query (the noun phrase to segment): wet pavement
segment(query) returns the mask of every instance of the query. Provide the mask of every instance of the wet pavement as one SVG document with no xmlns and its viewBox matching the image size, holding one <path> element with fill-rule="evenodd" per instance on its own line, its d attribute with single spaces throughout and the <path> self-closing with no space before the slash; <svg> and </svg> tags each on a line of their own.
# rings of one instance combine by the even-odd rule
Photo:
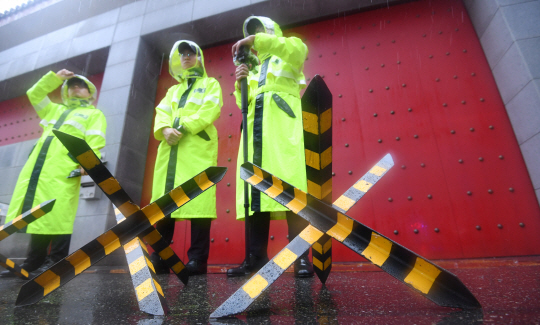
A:
<svg viewBox="0 0 540 325">
<path fill-rule="evenodd" d="M 458 276 L 469 288 L 483 306 L 481 310 L 469 311 L 440 307 L 413 291 L 390 276 L 367 263 L 335 264 L 326 284 L 322 285 L 318 278 L 295 279 L 290 272 L 285 273 L 242 314 L 235 318 L 210 322 L 209 315 L 245 282 L 247 278 L 227 278 L 223 272 L 227 266 L 210 267 L 211 274 L 191 277 L 186 287 L 173 274 L 157 276 L 168 302 L 169 312 L 165 317 L 153 317 L 139 311 L 130 277 L 127 268 L 93 267 L 34 305 L 22 307 L 14 307 L 18 292 L 24 281 L 14 278 L 0 278 L 0 324 L 220 324 L 401 324 L 540 324 L 540 256 L 528 257 L 446 261 L 434 261 L 439 265 Z"/>
</svg>

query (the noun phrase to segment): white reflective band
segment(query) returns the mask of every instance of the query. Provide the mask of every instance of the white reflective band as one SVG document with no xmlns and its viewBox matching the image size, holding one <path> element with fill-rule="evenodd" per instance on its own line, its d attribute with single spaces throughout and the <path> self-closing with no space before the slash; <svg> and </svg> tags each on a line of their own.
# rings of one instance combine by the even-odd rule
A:
<svg viewBox="0 0 540 325">
<path fill-rule="evenodd" d="M 50 103 L 51 103 L 51 100 L 50 100 L 47 95 L 42 101 L 34 106 L 34 107 L 36 111 L 37 112 L 41 111 L 44 108 Z"/>
<path fill-rule="evenodd" d="M 178 105 L 180 98 L 173 98 L 172 102 L 176 103 Z"/>
<path fill-rule="evenodd" d="M 277 77 L 283 77 L 295 80 L 296 83 L 301 84 L 306 84 L 305 80 L 301 79 L 302 80 L 298 80 L 294 73 L 289 71 L 283 70 L 279 70 L 277 71 L 272 71 L 268 72 L 270 73 Z"/>
<path fill-rule="evenodd" d="M 44 119 L 42 119 L 39 124 L 43 126 L 43 127 L 47 127 L 50 124 L 54 125 L 56 122 L 56 120 L 51 120 L 50 122 Z"/>
<path fill-rule="evenodd" d="M 278 70 L 276 71 L 270 71 L 274 76 L 283 77 L 292 79 L 296 79 L 294 74 L 291 72 L 283 70 Z"/>
<path fill-rule="evenodd" d="M 76 128 L 82 132 L 83 133 L 85 133 L 86 130 L 84 126 L 79 123 L 75 121 L 73 121 L 69 120 L 71 121 L 66 121 L 62 124 L 66 125 L 70 125 Z"/>
<path fill-rule="evenodd" d="M 105 138 L 105 134 L 102 132 L 98 130 L 87 130 L 85 134 L 86 136 L 93 135 L 101 136 L 104 140 Z"/>
<path fill-rule="evenodd" d="M 202 105 L 204 103 L 204 99 L 201 99 L 192 97 L 187 100 L 186 104 L 190 102 L 198 105 Z"/>
<path fill-rule="evenodd" d="M 163 104 L 161 104 L 156 107 L 167 112 L 171 112 L 172 109 L 171 106 Z"/>
<path fill-rule="evenodd" d="M 221 100 L 217 97 L 211 96 L 205 97 L 207 99 L 205 100 L 211 101 L 218 105 L 219 105 L 220 101 Z"/>
<path fill-rule="evenodd" d="M 281 61 L 282 65 L 286 66 L 288 70 L 291 70 L 294 74 L 298 75 L 301 74 L 302 70 L 297 69 L 296 67 L 289 63 L 284 61 Z M 269 68 L 270 69 L 273 67 L 274 66 L 270 65 Z M 280 70 L 283 70 L 281 67 Z M 302 64 L 302 68 L 303 70 L 303 66 Z"/>
<path fill-rule="evenodd" d="M 187 100 L 187 102 L 190 102 L 199 105 L 203 105 L 205 102 L 210 101 L 216 104 L 219 104 L 219 98 L 211 96 L 207 96 L 201 99 L 192 97 Z"/>
</svg>

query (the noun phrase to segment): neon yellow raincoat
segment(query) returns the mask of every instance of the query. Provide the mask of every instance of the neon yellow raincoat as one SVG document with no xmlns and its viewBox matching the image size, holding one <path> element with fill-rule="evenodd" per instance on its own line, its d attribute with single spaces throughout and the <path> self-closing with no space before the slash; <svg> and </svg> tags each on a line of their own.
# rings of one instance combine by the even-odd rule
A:
<svg viewBox="0 0 540 325">
<path fill-rule="evenodd" d="M 252 19 L 260 20 L 265 29 L 265 33 L 257 33 L 255 39 L 253 48 L 262 64 L 250 72 L 248 79 L 248 160 L 287 182 L 307 192 L 307 188 L 302 115 L 300 96 L 300 90 L 306 87 L 305 78 L 302 71 L 308 52 L 308 47 L 297 37 L 284 37 L 279 26 L 269 18 L 252 16 L 244 22 L 244 36 L 248 37 L 247 24 Z M 254 211 L 269 212 L 287 211 L 287 209 L 270 198 L 250 187 L 250 216 Z M 237 180 L 236 203 L 237 219 L 244 219 L 244 188 L 243 181 L 239 175 L 240 166 L 243 162 L 243 154 L 242 137 L 237 162 Z M 238 105 L 241 109 L 241 93 L 239 84 L 236 84 L 235 94 Z M 273 213 L 272 218 L 276 219 L 285 217 L 284 213 Z"/>
<path fill-rule="evenodd" d="M 204 65 L 204 59 L 202 51 L 194 42 L 184 40 L 175 43 L 170 54 L 169 65 L 169 72 L 180 83 L 171 87 L 156 109 L 154 132 L 155 139 L 162 141 L 158 148 L 154 171 L 152 195 L 152 202 L 166 193 L 199 173 L 207 167 L 217 165 L 218 147 L 218 134 L 213 122 L 219 118 L 221 108 L 223 104 L 221 88 L 217 80 L 207 76 Z M 216 188 L 212 187 L 198 197 L 173 213 L 171 217 L 184 219 L 197 218 L 217 218 L 216 207 Z M 197 65 L 184 71 L 181 66 L 181 60 L 178 49 L 181 43 L 187 43 L 197 55 Z M 171 146 L 167 143 L 162 133 L 162 129 L 167 127 L 179 129 L 183 136 L 176 146 Z"/>
<path fill-rule="evenodd" d="M 96 87 L 88 80 L 82 76 L 75 75 L 87 84 L 91 95 L 89 99 L 68 98 L 67 80 L 63 82 L 52 70 L 39 80 L 27 93 L 31 103 L 41 119 L 40 125 L 43 129 L 43 134 L 38 140 L 20 174 L 10 203 L 6 221 L 10 221 L 21 213 L 47 200 L 56 199 L 54 209 L 46 216 L 35 221 L 27 226 L 27 233 L 38 234 L 71 234 L 79 200 L 80 177 L 66 178 L 72 170 L 79 168 L 78 162 L 70 157 L 67 150 L 52 132 L 53 128 L 84 139 L 99 157 L 101 157 L 99 150 L 105 146 L 106 120 L 103 113 L 92 105 L 96 97 Z M 61 92 L 64 105 L 51 102 L 47 95 L 63 83 Z"/>
</svg>

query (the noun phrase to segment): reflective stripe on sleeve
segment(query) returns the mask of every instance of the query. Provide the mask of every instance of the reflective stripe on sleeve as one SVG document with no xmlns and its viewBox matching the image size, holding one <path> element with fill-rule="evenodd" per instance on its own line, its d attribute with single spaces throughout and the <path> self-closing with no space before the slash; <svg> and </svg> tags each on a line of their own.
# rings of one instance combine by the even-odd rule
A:
<svg viewBox="0 0 540 325">
<path fill-rule="evenodd" d="M 102 132 L 98 130 L 88 130 L 87 132 L 86 130 L 85 136 L 94 135 L 101 136 L 104 140 L 105 138 L 105 134 Z"/>
<path fill-rule="evenodd" d="M 42 110 L 44 108 L 49 104 L 51 103 L 51 100 L 50 100 L 47 95 L 41 102 L 32 106 L 35 108 L 36 112 L 38 112 Z"/>
<path fill-rule="evenodd" d="M 294 73 L 289 71 L 283 70 L 279 70 L 275 71 L 271 71 L 268 73 L 270 73 L 277 77 L 282 77 L 292 79 L 297 83 L 299 84 L 303 84 L 305 85 L 306 83 L 304 79 L 300 79 L 299 81 L 299 77 L 296 77 Z"/>
<path fill-rule="evenodd" d="M 39 124 L 43 126 L 44 128 L 48 126 L 50 124 L 54 125 L 57 121 L 58 120 L 51 120 L 50 122 L 44 119 L 42 119 Z"/>
<path fill-rule="evenodd" d="M 171 106 L 163 104 L 161 104 L 157 106 L 157 108 L 163 110 L 167 112 L 171 112 L 172 109 Z"/>
</svg>

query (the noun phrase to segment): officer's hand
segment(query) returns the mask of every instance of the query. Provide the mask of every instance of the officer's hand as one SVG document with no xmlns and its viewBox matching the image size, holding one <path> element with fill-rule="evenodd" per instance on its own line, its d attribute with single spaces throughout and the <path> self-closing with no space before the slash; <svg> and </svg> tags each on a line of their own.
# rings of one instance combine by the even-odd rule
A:
<svg viewBox="0 0 540 325">
<path fill-rule="evenodd" d="M 173 146 L 177 144 L 183 135 L 182 133 L 177 130 L 173 128 L 165 128 L 161 131 L 164 136 L 167 143 L 171 146 Z"/>
<path fill-rule="evenodd" d="M 239 52 L 240 47 L 245 46 L 246 48 L 246 50 L 250 50 L 254 43 L 255 39 L 255 35 L 251 35 L 235 43 L 232 47 L 232 56 L 234 57 L 237 52 L 238 50 Z"/>
<path fill-rule="evenodd" d="M 66 69 L 63 69 L 59 71 L 55 74 L 62 80 L 64 80 L 72 78 L 74 75 L 74 73 Z"/>
<path fill-rule="evenodd" d="M 88 175 L 84 168 L 80 167 L 80 172 L 82 177 L 83 176 Z"/>
<path fill-rule="evenodd" d="M 249 73 L 249 69 L 247 65 L 246 64 L 242 64 L 236 68 L 236 80 L 239 81 L 244 78 L 248 77 Z"/>
</svg>

